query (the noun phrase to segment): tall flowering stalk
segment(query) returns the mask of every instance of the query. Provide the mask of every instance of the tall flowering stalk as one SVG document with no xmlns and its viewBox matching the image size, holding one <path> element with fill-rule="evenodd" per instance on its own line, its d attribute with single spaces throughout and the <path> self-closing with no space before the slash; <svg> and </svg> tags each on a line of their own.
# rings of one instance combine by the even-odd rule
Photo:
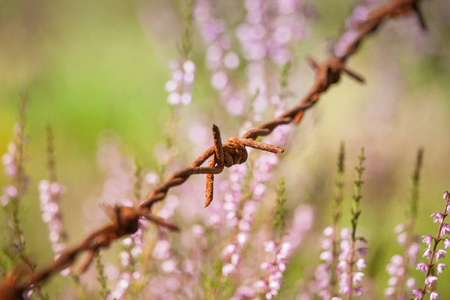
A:
<svg viewBox="0 0 450 300">
<path fill-rule="evenodd" d="M 63 217 L 60 208 L 60 203 L 62 199 L 62 195 L 64 188 L 57 180 L 56 166 L 54 148 L 54 137 L 52 129 L 49 124 L 46 129 L 47 157 L 47 167 L 49 174 L 49 180 L 40 180 L 39 187 L 42 215 L 42 219 L 47 224 L 49 231 L 49 237 L 54 253 L 58 256 L 60 252 L 67 248 L 68 235 L 64 228 Z"/>
<path fill-rule="evenodd" d="M 141 260 L 144 246 L 143 234 L 147 227 L 143 223 L 139 223 L 139 229 L 129 237 L 122 240 L 122 251 L 120 252 L 121 270 L 117 284 L 113 290 L 109 290 L 104 284 L 106 281 L 106 275 L 104 275 L 101 266 L 97 267 L 99 274 L 99 281 L 102 287 L 102 293 L 106 299 L 126 299 L 127 294 L 134 298 L 136 297 L 136 292 L 138 289 L 134 287 L 134 283 L 143 279 L 142 268 L 139 268 L 139 261 Z M 124 200 L 122 201 L 125 206 L 134 206 L 141 201 L 142 185 L 143 183 L 142 168 L 136 160 L 135 165 L 135 174 L 134 172 L 135 181 L 133 189 L 134 201 L 128 200 Z M 98 264 L 101 264 L 98 258 Z"/>
<path fill-rule="evenodd" d="M 7 235 L 9 240 L 8 244 L 10 247 L 6 248 L 5 252 L 12 262 L 18 259 L 27 267 L 27 272 L 31 272 L 35 269 L 35 265 L 28 257 L 25 240 L 19 218 L 20 206 L 22 200 L 27 191 L 30 179 L 25 171 L 24 164 L 25 158 L 24 151 L 24 147 L 26 143 L 26 137 L 24 133 L 26 111 L 29 101 L 27 93 L 23 93 L 19 108 L 18 120 L 14 127 L 14 140 L 8 144 L 8 152 L 2 156 L 2 162 L 4 166 L 5 175 L 11 179 L 10 185 L 6 186 L 0 199 L 5 211 L 8 216 L 7 223 Z M 35 286 L 23 297 L 28 297 L 34 292 L 39 299 L 44 299 L 44 295 L 41 292 L 39 286 Z"/>
<path fill-rule="evenodd" d="M 254 286 L 260 289 L 259 291 L 265 299 L 274 299 L 278 294 L 283 282 L 282 281 L 283 274 L 286 269 L 287 262 L 293 250 L 293 246 L 289 241 L 281 242 L 285 233 L 285 217 L 286 213 L 285 204 L 286 200 L 285 195 L 285 187 L 284 178 L 281 178 L 277 192 L 276 207 L 274 227 L 275 234 L 275 240 L 271 240 L 264 242 L 264 246 L 265 252 L 273 255 L 272 260 L 262 263 L 260 268 L 269 272 L 269 276 L 265 280 L 256 282 Z"/>
<path fill-rule="evenodd" d="M 443 213 L 436 212 L 431 215 L 435 223 L 438 222 L 439 226 L 436 236 L 426 235 L 422 236 L 422 242 L 428 245 L 424 252 L 423 257 L 427 258 L 429 262 L 419 262 L 417 265 L 417 270 L 419 270 L 425 274 L 425 281 L 422 289 L 414 289 L 411 293 L 414 297 L 414 299 L 424 299 L 425 295 L 429 293 L 429 300 L 435 300 L 441 295 L 434 290 L 438 282 L 437 276 L 443 272 L 447 265 L 439 262 L 440 259 L 445 257 L 447 253 L 446 249 L 450 247 L 450 238 L 446 237 L 450 234 L 450 224 L 445 223 L 445 219 L 450 213 L 450 194 L 447 190 L 443 195 L 443 199 L 447 202 L 446 203 Z"/>
<path fill-rule="evenodd" d="M 265 241 L 262 245 L 265 253 L 265 260 L 258 266 L 262 272 L 259 280 L 255 281 L 251 286 L 241 285 L 231 299 L 233 300 L 256 299 L 276 299 L 283 284 L 283 275 L 289 263 L 292 253 L 300 244 L 312 225 L 313 215 L 311 207 L 304 205 L 299 206 L 294 213 L 294 219 L 290 227 L 286 229 L 285 189 L 284 180 L 282 177 L 277 190 L 277 194 L 273 233 L 273 238 Z"/>
<path fill-rule="evenodd" d="M 267 154 L 251 153 L 251 157 L 248 164 L 233 166 L 230 170 L 229 187 L 225 193 L 224 202 L 224 209 L 226 212 L 227 225 L 231 227 L 230 241 L 224 248 L 222 252 L 222 272 L 219 276 L 218 282 L 226 282 L 227 277 L 238 271 L 238 265 L 242 258 L 241 254 L 249 239 L 254 220 L 254 216 L 265 193 L 266 189 L 266 185 L 272 178 L 272 170 L 278 163 L 278 158 L 271 154 Z M 265 143 L 283 145 L 286 141 L 286 137 L 292 126 L 281 126 L 275 129 L 271 136 L 263 140 Z M 280 95 L 276 104 L 275 116 L 279 111 L 279 107 L 284 107 L 284 99 L 280 99 L 281 93 L 286 89 L 289 64 L 287 64 L 281 69 L 280 84 Z M 218 288 L 216 288 L 214 293 L 218 293 Z M 253 123 L 249 119 L 247 123 Z"/>
<path fill-rule="evenodd" d="M 245 111 L 245 94 L 241 91 L 237 91 L 234 83 L 232 79 L 232 72 L 240 66 L 241 60 L 238 54 L 232 50 L 232 40 L 226 31 L 226 27 L 223 20 L 215 18 L 212 4 L 210 0 L 197 0 L 195 8 L 195 18 L 200 30 L 201 35 L 206 47 L 206 67 L 212 72 L 211 81 L 211 85 L 218 93 L 222 103 L 231 115 L 242 115 Z"/>
<path fill-rule="evenodd" d="M 108 299 L 109 295 L 111 292 L 108 286 L 108 279 L 104 269 L 105 269 L 100 256 L 99 252 L 97 252 L 96 255 L 96 262 L 95 266 L 97 270 L 98 274 L 97 279 L 99 281 L 100 285 L 101 288 L 99 292 L 101 299 L 105 299 L 104 300 Z"/>
<path fill-rule="evenodd" d="M 362 197 L 361 192 L 361 188 L 363 184 L 362 177 L 364 170 L 363 163 L 365 159 L 364 154 L 364 148 L 362 148 L 358 160 L 358 165 L 355 169 L 356 173 L 356 179 L 354 182 L 354 189 L 351 224 L 351 230 L 341 230 L 341 248 L 339 268 L 340 268 L 341 272 L 339 280 L 339 293 L 345 298 L 351 300 L 353 295 L 360 296 L 363 292 L 361 285 L 364 275 L 362 271 L 365 267 L 366 263 L 363 257 L 367 251 L 366 247 L 357 248 L 357 242 L 367 243 L 364 238 L 356 236 L 356 230 L 361 212 L 360 205 L 360 201 Z M 354 270 L 355 264 L 357 271 Z M 340 299 L 337 296 L 336 299 Z"/>
<path fill-rule="evenodd" d="M 341 57 L 345 55 L 346 50 L 348 46 L 355 42 L 358 36 L 358 25 L 365 21 L 369 15 L 369 7 L 375 0 L 363 0 L 360 4 L 355 7 L 351 16 L 347 19 L 345 23 L 345 27 L 346 31 L 340 38 L 338 42 L 334 46 L 334 55 L 337 57 Z"/>
<path fill-rule="evenodd" d="M 13 261 L 17 256 L 26 263 L 30 270 L 34 269 L 34 265 L 27 259 L 25 242 L 20 223 L 19 216 L 20 203 L 27 190 L 29 179 L 24 168 L 24 150 L 25 138 L 24 134 L 25 118 L 26 109 L 28 104 L 28 96 L 24 94 L 20 104 L 18 120 L 14 127 L 14 140 L 8 144 L 8 152 L 2 156 L 2 162 L 4 166 L 5 173 L 11 180 L 11 184 L 5 187 L 2 196 L 2 205 L 6 210 L 9 217 L 8 223 L 9 231 L 10 244 L 13 248 L 6 252 Z"/>
<path fill-rule="evenodd" d="M 322 247 L 323 251 L 320 256 L 322 263 L 317 268 L 315 272 L 315 280 L 313 288 L 315 293 L 324 299 L 329 299 L 329 298 L 337 295 L 337 281 L 339 274 L 337 266 L 339 262 L 340 228 L 339 224 L 341 217 L 341 213 L 342 207 L 344 182 L 343 178 L 344 172 L 345 150 L 344 143 L 341 143 L 340 145 L 337 163 L 337 172 L 334 183 L 335 185 L 335 194 L 332 203 L 332 226 L 326 227 L 323 233 Z"/>
<path fill-rule="evenodd" d="M 401 255 L 398 254 L 393 256 L 386 269 L 391 277 L 388 282 L 389 287 L 383 292 L 387 298 L 400 300 L 407 299 L 410 290 L 415 287 L 415 278 L 408 278 L 409 272 L 409 268 L 417 263 L 417 256 L 419 248 L 414 232 L 414 228 L 418 210 L 420 175 L 423 157 L 423 149 L 419 149 L 417 156 L 416 163 L 412 179 L 412 184 L 411 195 L 409 203 L 408 220 L 406 225 L 402 224 L 396 226 L 395 231 L 398 235 L 397 239 L 399 244 L 404 248 L 404 253 Z"/>
<path fill-rule="evenodd" d="M 165 88 L 168 93 L 167 101 L 170 106 L 170 111 L 171 115 L 167 127 L 165 143 L 165 147 L 158 152 L 159 176 L 163 178 L 167 168 L 172 162 L 177 151 L 174 146 L 177 135 L 180 110 L 180 105 L 189 105 L 192 101 L 192 91 L 195 78 L 196 65 L 190 58 L 192 48 L 193 34 L 193 10 L 195 0 L 185 0 L 183 10 L 183 30 L 179 44 L 179 49 L 180 55 L 178 59 L 169 62 L 169 67 L 171 70 L 171 79 L 166 82 Z"/>
</svg>

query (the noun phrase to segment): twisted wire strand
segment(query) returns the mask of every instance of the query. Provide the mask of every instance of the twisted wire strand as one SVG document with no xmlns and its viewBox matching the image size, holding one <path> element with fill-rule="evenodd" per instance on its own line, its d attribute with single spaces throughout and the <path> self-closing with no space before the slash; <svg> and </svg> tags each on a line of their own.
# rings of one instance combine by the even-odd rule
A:
<svg viewBox="0 0 450 300">
<path fill-rule="evenodd" d="M 183 184 L 190 176 L 198 174 L 207 174 L 206 207 L 212 200 L 213 176 L 222 172 L 224 168 L 245 162 L 247 155 L 246 147 L 251 147 L 262 150 L 277 153 L 282 153 L 283 149 L 272 145 L 256 142 L 256 138 L 269 135 L 278 126 L 291 123 L 298 124 L 302 119 L 306 110 L 315 105 L 322 94 L 328 90 L 331 86 L 339 82 L 342 72 L 360 82 L 364 82 L 364 78 L 346 67 L 346 63 L 349 57 L 357 51 L 362 41 L 368 36 L 375 32 L 384 21 L 389 18 L 396 18 L 414 13 L 418 17 L 421 27 L 425 29 L 425 23 L 418 5 L 419 0 L 391 0 L 391 1 L 372 10 L 369 14 L 367 19 L 358 26 L 356 39 L 346 47 L 343 55 L 339 57 L 334 56 L 320 64 L 308 57 L 308 62 L 315 71 L 315 80 L 311 88 L 301 100 L 298 105 L 286 111 L 280 116 L 244 133 L 241 137 L 234 137 L 229 139 L 222 145 L 218 127 L 214 125 L 213 129 L 214 145 L 201 154 L 190 166 L 175 172 L 163 183 L 154 189 L 145 200 L 136 207 L 108 207 L 106 211 L 112 222 L 93 232 L 76 247 L 65 251 L 47 267 L 28 276 L 22 266 L 17 266 L 2 279 L 0 285 L 0 298 L 5 300 L 22 299 L 22 294 L 35 285 L 43 283 L 56 273 L 74 264 L 78 255 L 86 251 L 86 257 L 80 268 L 80 273 L 86 272 L 96 252 L 102 248 L 107 248 L 116 240 L 124 236 L 132 234 L 137 231 L 139 219 L 144 218 L 160 226 L 166 227 L 171 230 L 179 230 L 176 226 L 170 222 L 159 217 L 150 214 L 152 206 L 165 198 L 170 188 Z M 207 168 L 200 166 L 209 159 Z"/>
</svg>

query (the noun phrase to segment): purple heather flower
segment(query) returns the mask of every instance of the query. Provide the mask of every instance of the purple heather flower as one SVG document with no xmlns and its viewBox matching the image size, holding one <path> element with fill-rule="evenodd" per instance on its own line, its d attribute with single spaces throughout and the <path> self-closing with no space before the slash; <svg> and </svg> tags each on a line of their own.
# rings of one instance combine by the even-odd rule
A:
<svg viewBox="0 0 450 300">
<path fill-rule="evenodd" d="M 414 278 L 409 278 L 406 282 L 406 284 L 405 284 L 407 288 L 412 289 L 413 289 L 413 288 L 416 284 L 416 279 Z"/>
<path fill-rule="evenodd" d="M 166 259 L 161 265 L 161 270 L 166 273 L 171 273 L 175 271 L 177 266 L 176 265 L 176 261 L 173 259 Z"/>
<path fill-rule="evenodd" d="M 425 281 L 425 283 L 428 287 L 432 287 L 430 286 L 437 284 L 437 277 L 435 276 L 428 276 Z"/>
<path fill-rule="evenodd" d="M 411 293 L 411 295 L 413 295 L 415 300 L 420 299 L 422 296 L 422 291 L 419 289 L 414 289 Z"/>
<path fill-rule="evenodd" d="M 398 244 L 402 246 L 405 246 L 407 239 L 407 235 L 404 231 L 403 233 L 398 234 L 397 239 Z"/>
<path fill-rule="evenodd" d="M 427 248 L 427 250 L 426 248 L 422 257 L 426 257 L 426 258 L 430 259 L 432 254 L 432 250 L 429 248 Z"/>
<path fill-rule="evenodd" d="M 434 291 L 432 292 L 431 292 L 430 296 L 430 300 L 436 300 L 440 295 L 440 294 Z"/>
<path fill-rule="evenodd" d="M 444 239 L 443 245 L 444 249 L 449 248 L 450 246 L 450 240 L 449 238 L 445 238 L 447 239 Z"/>
<path fill-rule="evenodd" d="M 448 234 L 450 234 L 450 225 L 448 224 L 443 224 L 441 231 L 441 236 Z"/>
<path fill-rule="evenodd" d="M 232 264 L 228 264 L 222 267 L 222 272 L 223 276 L 227 276 L 232 273 L 236 272 L 236 266 Z"/>
<path fill-rule="evenodd" d="M 61 200 L 61 194 L 64 190 L 59 183 L 55 182 L 49 182 L 45 180 L 42 180 L 39 185 L 39 197 L 41 202 L 42 218 L 44 222 L 48 224 L 50 242 L 52 243 L 52 247 L 55 253 L 57 254 L 62 251 L 66 248 L 66 244 L 64 238 L 65 233 L 63 227 L 62 218 L 59 205 Z"/>
<path fill-rule="evenodd" d="M 442 223 L 443 221 L 443 215 L 441 213 L 435 212 L 437 213 L 434 213 L 430 216 L 434 218 L 433 220 L 436 224 L 436 222 Z"/>
<path fill-rule="evenodd" d="M 362 281 L 364 277 L 364 273 L 360 272 L 357 272 L 353 274 L 353 284 L 356 285 L 362 282 Z"/>
<path fill-rule="evenodd" d="M 395 292 L 395 288 L 391 286 L 387 288 L 384 291 L 384 293 L 385 297 L 390 298 L 394 296 Z"/>
<path fill-rule="evenodd" d="M 190 103 L 192 98 L 191 94 L 192 86 L 195 76 L 195 65 L 191 60 L 183 61 L 171 61 L 169 65 L 172 70 L 172 78 L 167 82 L 165 86 L 166 90 L 169 94 L 167 100 L 170 105 L 177 105 L 182 104 L 186 105 Z"/>
<path fill-rule="evenodd" d="M 394 229 L 394 231 L 397 235 L 398 234 L 404 231 L 405 229 L 405 224 L 401 224 L 397 225 Z"/>
<path fill-rule="evenodd" d="M 417 266 L 416 270 L 419 270 L 425 274 L 427 274 L 428 270 L 428 266 L 425 262 L 421 262 L 417 264 Z"/>
<path fill-rule="evenodd" d="M 437 264 L 436 270 L 437 268 L 437 273 L 438 275 L 443 272 L 444 269 L 448 267 L 447 266 L 446 264 L 439 263 L 441 264 Z"/>
<path fill-rule="evenodd" d="M 445 258 L 445 254 L 447 254 L 447 251 L 445 250 L 440 249 L 436 251 L 436 261 L 439 261 L 440 258 Z"/>
<path fill-rule="evenodd" d="M 428 245 L 428 247 L 432 247 L 431 246 L 433 239 L 433 237 L 429 235 L 424 235 L 423 234 L 422 239 L 423 237 L 422 242 Z"/>
<path fill-rule="evenodd" d="M 363 270 L 366 266 L 366 261 L 362 258 L 360 258 L 357 262 L 356 264 L 357 268 L 359 271 Z"/>
<path fill-rule="evenodd" d="M 448 196 L 448 192 L 447 191 L 443 193 L 443 199 L 446 200 Z"/>
</svg>

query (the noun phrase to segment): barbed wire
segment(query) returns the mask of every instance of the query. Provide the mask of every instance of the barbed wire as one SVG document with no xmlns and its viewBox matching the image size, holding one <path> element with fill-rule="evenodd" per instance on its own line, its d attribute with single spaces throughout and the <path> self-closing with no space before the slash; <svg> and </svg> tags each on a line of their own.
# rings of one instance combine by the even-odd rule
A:
<svg viewBox="0 0 450 300">
<path fill-rule="evenodd" d="M 205 208 L 213 201 L 213 192 L 214 174 L 219 174 L 227 167 L 243 163 L 249 158 L 245 147 L 249 147 L 278 154 L 284 152 L 282 148 L 256 141 L 257 137 L 267 136 L 278 126 L 292 123 L 297 124 L 301 121 L 306 110 L 316 104 L 322 94 L 339 81 L 343 73 L 362 83 L 364 78 L 348 68 L 346 64 L 348 58 L 356 52 L 364 38 L 375 32 L 384 21 L 389 18 L 396 18 L 414 13 L 418 18 L 422 29 L 426 28 L 424 20 L 418 4 L 420 0 L 392 0 L 370 11 L 367 18 L 356 27 L 356 34 L 351 42 L 345 48 L 340 56 L 335 55 L 322 63 L 318 63 L 312 57 L 306 58 L 315 72 L 315 80 L 312 86 L 306 94 L 300 101 L 298 105 L 286 111 L 280 116 L 244 133 L 241 137 L 232 137 L 222 144 L 219 128 L 214 124 L 212 129 L 213 133 L 214 145 L 201 154 L 190 166 L 175 172 L 163 183 L 156 187 L 143 202 L 136 207 L 117 206 L 112 207 L 104 205 L 103 209 L 111 220 L 111 223 L 93 232 L 77 246 L 64 252 L 47 267 L 37 272 L 30 274 L 21 266 L 17 266 L 2 279 L 0 285 L 0 299 L 10 300 L 23 298 L 21 294 L 34 286 L 43 283 L 56 273 L 75 264 L 75 260 L 80 254 L 85 252 L 86 256 L 78 272 L 83 274 L 89 267 L 97 251 L 103 248 L 107 248 L 117 239 L 135 233 L 138 229 L 140 219 L 145 219 L 170 230 L 180 230 L 173 223 L 151 214 L 153 205 L 165 198 L 170 188 L 183 184 L 190 176 L 198 174 L 206 174 L 206 193 Z M 208 167 L 201 167 L 208 160 Z"/>
</svg>

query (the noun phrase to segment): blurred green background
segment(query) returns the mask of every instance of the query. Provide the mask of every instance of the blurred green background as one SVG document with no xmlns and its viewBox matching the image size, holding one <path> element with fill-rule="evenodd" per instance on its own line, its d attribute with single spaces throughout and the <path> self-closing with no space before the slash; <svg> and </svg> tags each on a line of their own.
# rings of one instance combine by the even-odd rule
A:
<svg viewBox="0 0 450 300">
<path fill-rule="evenodd" d="M 45 167 L 45 125 L 52 124 L 55 135 L 57 169 L 60 180 L 67 188 L 62 206 L 70 237 L 75 242 L 80 240 L 88 226 L 84 223 L 82 205 L 90 195 L 99 195 L 103 179 L 95 161 L 99 135 L 106 129 L 113 129 L 121 137 L 124 153 L 137 158 L 146 169 L 156 169 L 154 150 L 156 144 L 163 142 L 170 109 L 166 102 L 165 83 L 170 77 L 168 62 L 178 56 L 177 45 L 181 31 L 181 1 L 136 1 L 0 0 L 0 151 L 4 153 L 11 138 L 21 91 L 27 90 L 31 100 L 27 114 L 26 133 L 29 137 L 26 168 L 32 179 L 29 193 L 23 201 L 24 208 L 22 221 L 28 246 L 39 266 L 52 258 L 50 243 L 41 237 L 46 235 L 46 227 L 40 218 L 37 183 L 48 177 Z M 329 203 L 333 189 L 332 185 L 339 142 L 345 141 L 347 149 L 347 207 L 352 190 L 353 170 L 361 145 L 366 149 L 366 169 L 360 233 L 370 241 L 369 273 L 377 276 L 376 289 L 380 294 L 386 286 L 387 276 L 384 270 L 391 256 L 399 250 L 393 231 L 394 226 L 405 221 L 410 182 L 417 149 L 424 146 L 425 151 L 422 177 L 420 210 L 416 233 L 433 235 L 437 227 L 428 216 L 443 209 L 442 193 L 450 187 L 450 169 L 446 159 L 450 156 L 449 122 L 450 106 L 448 85 L 450 81 L 450 9 L 448 1 L 428 1 L 421 4 L 430 30 L 422 32 L 414 16 L 389 23 L 363 45 L 362 50 L 350 62 L 351 68 L 365 75 L 367 84 L 359 85 L 345 77 L 337 87 L 331 89 L 296 130 L 294 141 L 282 160 L 278 175 L 285 176 L 291 206 L 300 201 L 317 204 L 315 229 L 319 231 L 330 222 Z M 289 87 L 298 97 L 304 94 L 313 78 L 303 58 L 308 53 L 320 60 L 326 57 L 326 43 L 343 32 L 343 23 L 355 4 L 351 1 L 321 1 L 312 2 L 318 15 L 311 23 L 307 40 L 299 45 Z M 221 111 L 218 98 L 209 85 L 209 72 L 203 67 L 204 55 L 200 39 L 196 35 L 193 44 L 193 58 L 199 68 L 195 85 L 193 108 L 182 108 L 181 117 L 187 123 L 200 112 L 204 121 L 210 124 Z M 310 256 L 317 261 L 318 238 L 310 238 L 311 247 L 301 251 L 299 258 L 288 272 L 287 285 L 291 285 L 310 268 L 302 258 Z M 444 300 L 450 298 L 450 288 L 442 283 L 450 280 L 450 272 L 445 270 L 438 288 Z M 223 119 L 231 124 L 225 131 L 230 134 L 236 134 L 242 119 Z M 7 184 L 8 179 L 0 175 L 0 186 Z"/>
</svg>

